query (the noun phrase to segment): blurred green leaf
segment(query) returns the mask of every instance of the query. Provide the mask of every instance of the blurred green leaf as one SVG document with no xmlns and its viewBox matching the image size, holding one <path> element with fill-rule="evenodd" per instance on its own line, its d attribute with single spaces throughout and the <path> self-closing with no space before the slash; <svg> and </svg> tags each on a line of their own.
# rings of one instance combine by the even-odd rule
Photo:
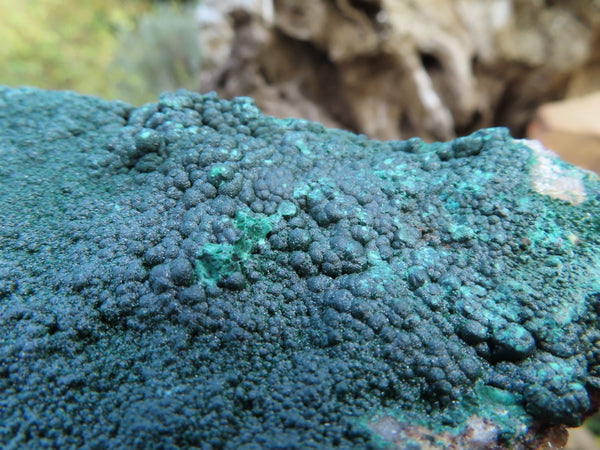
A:
<svg viewBox="0 0 600 450">
<path fill-rule="evenodd" d="M 125 2 L 117 0 L 89 0 L 85 2 L 61 0 L 24 0 L 17 2 L 9 0 L 0 0 L 0 59 L 3 69 L 0 73 L 0 83 L 12 86 L 31 85 L 49 89 L 64 89 L 111 98 L 119 94 L 114 90 L 123 75 L 111 70 L 117 43 L 117 34 L 119 30 L 133 29 L 138 16 L 151 8 L 148 1 L 132 0 Z"/>
</svg>

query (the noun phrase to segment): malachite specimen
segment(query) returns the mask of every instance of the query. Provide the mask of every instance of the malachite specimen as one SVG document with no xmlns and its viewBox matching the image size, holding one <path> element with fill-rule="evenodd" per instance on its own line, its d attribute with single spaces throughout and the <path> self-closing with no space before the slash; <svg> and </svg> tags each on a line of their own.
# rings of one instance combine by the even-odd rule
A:
<svg viewBox="0 0 600 450">
<path fill-rule="evenodd" d="M 0 101 L 0 446 L 7 448 L 179 448 L 230 449 L 417 448 L 425 442 L 435 448 L 532 447 L 532 435 L 560 425 L 578 425 L 594 409 L 600 384 L 600 213 L 598 177 L 564 163 L 535 143 L 513 140 L 505 129 L 489 129 L 446 143 L 426 144 L 420 140 L 379 142 L 302 120 L 280 120 L 262 115 L 248 97 L 224 101 L 214 96 L 177 91 L 139 108 L 63 92 L 1 88 Z"/>
</svg>

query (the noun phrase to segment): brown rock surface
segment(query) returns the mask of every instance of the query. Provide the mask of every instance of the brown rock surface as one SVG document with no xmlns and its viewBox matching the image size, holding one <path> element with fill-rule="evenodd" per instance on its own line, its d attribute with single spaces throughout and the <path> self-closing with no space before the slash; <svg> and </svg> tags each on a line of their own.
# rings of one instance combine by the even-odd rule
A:
<svg viewBox="0 0 600 450">
<path fill-rule="evenodd" d="M 589 430 L 584 427 L 578 427 L 580 428 L 569 429 L 569 439 L 565 450 L 600 450 L 595 437 Z"/>
<path fill-rule="evenodd" d="M 540 140 L 548 148 L 556 152 L 565 160 L 573 164 L 593 170 L 600 174 L 600 91 L 586 96 L 547 104 L 540 107 L 533 122 L 528 126 L 528 138 Z"/>
<path fill-rule="evenodd" d="M 574 92 L 579 84 L 568 84 L 574 73 L 581 79 L 594 72 L 588 66 L 598 60 L 597 44 L 600 40 L 600 4 L 595 1 L 560 1 L 500 0 L 485 2 L 468 0 L 205 0 L 197 12 L 203 32 L 205 70 L 201 90 L 216 90 L 221 96 L 252 95 L 263 110 L 273 115 L 301 117 L 363 133 L 379 139 L 404 138 L 418 135 L 426 139 L 448 139 L 486 126 L 507 125 L 519 136 L 538 105 L 562 97 L 569 85 Z"/>
</svg>

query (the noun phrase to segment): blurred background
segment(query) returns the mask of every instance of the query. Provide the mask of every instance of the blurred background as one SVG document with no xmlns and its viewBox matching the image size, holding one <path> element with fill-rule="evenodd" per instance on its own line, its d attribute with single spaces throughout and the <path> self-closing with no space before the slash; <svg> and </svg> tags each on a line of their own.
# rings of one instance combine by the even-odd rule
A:
<svg viewBox="0 0 600 450">
<path fill-rule="evenodd" d="M 182 88 L 200 92 L 217 91 L 222 98 L 251 95 L 265 113 L 276 116 L 305 118 L 384 140 L 421 136 L 425 141 L 446 140 L 489 126 L 508 126 L 514 136 L 538 139 L 569 162 L 600 172 L 600 0 L 217 0 L 169 1 L 147 0 L 0 0 L 0 84 L 71 90 L 108 99 L 120 99 L 136 105 L 155 100 L 161 91 Z M 572 448 L 594 448 L 594 438 L 586 444 L 572 444 Z"/>
<path fill-rule="evenodd" d="M 600 172 L 599 116 L 600 110 L 600 0 L 213 0 L 171 1 L 145 0 L 86 0 L 0 0 L 0 83 L 11 86 L 30 85 L 51 89 L 68 89 L 109 99 L 118 98 L 136 105 L 155 100 L 161 91 L 182 88 L 203 92 L 215 90 L 224 98 L 250 94 L 265 113 L 281 117 L 301 117 L 384 140 L 419 136 L 426 140 L 446 140 L 488 126 L 508 126 L 515 137 L 535 137 L 570 161 Z"/>
</svg>

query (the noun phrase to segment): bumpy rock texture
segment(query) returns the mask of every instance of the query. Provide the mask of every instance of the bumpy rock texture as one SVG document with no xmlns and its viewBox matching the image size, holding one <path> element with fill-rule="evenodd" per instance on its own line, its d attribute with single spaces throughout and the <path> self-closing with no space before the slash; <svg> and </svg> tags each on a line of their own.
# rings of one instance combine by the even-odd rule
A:
<svg viewBox="0 0 600 450">
<path fill-rule="evenodd" d="M 188 448 L 376 448 L 390 442 L 404 449 L 409 444 L 532 447 L 531 432 L 578 424 L 593 410 L 596 390 L 600 388 L 599 275 L 599 179 L 563 163 L 549 153 L 513 140 L 504 129 L 484 130 L 449 143 L 425 145 L 421 140 L 379 142 L 305 121 L 281 120 L 263 116 L 248 98 L 224 101 L 214 96 L 178 92 L 139 108 L 69 93 L 1 89 L 0 104 L 0 443 L 6 448 L 118 448 Z"/>
</svg>

